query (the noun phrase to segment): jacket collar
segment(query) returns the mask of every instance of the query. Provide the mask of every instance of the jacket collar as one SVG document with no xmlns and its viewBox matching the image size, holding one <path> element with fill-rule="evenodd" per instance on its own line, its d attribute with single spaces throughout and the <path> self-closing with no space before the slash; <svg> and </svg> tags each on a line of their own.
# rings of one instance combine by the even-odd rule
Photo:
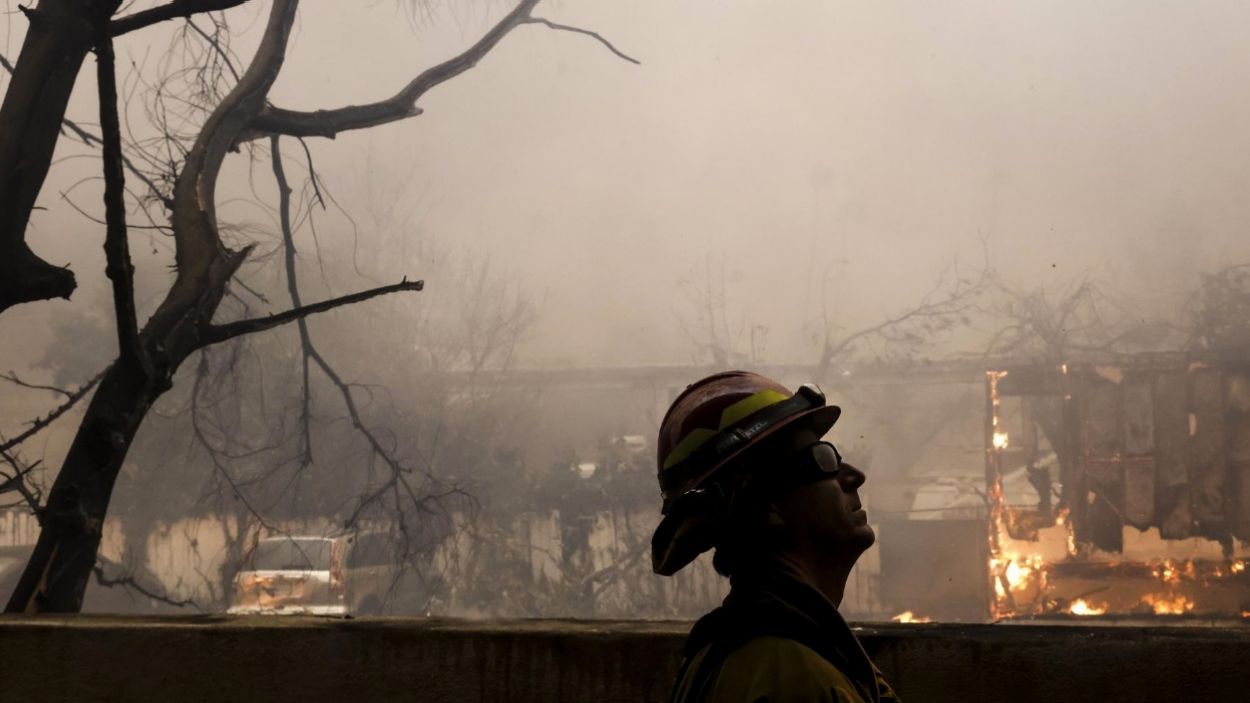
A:
<svg viewBox="0 0 1250 703">
<path fill-rule="evenodd" d="M 696 623 L 686 644 L 685 654 L 689 659 L 709 644 L 717 643 L 733 648 L 759 636 L 776 636 L 796 641 L 812 649 L 845 674 L 870 702 L 879 700 L 876 672 L 869 658 L 834 604 L 815 588 L 784 573 L 769 571 L 747 577 L 735 577 L 731 591 L 723 605 L 702 618 Z"/>
</svg>

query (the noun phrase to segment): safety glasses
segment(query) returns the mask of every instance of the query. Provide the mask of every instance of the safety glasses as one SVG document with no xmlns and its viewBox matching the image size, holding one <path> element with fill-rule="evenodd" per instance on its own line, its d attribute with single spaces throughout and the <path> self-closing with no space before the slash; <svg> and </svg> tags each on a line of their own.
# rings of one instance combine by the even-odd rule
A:
<svg viewBox="0 0 1250 703">
<path fill-rule="evenodd" d="M 820 441 L 802 448 L 792 456 L 789 462 L 789 468 L 785 473 L 785 479 L 791 482 L 802 483 L 836 477 L 842 471 L 842 459 L 839 452 L 833 444 L 826 441 Z"/>
</svg>

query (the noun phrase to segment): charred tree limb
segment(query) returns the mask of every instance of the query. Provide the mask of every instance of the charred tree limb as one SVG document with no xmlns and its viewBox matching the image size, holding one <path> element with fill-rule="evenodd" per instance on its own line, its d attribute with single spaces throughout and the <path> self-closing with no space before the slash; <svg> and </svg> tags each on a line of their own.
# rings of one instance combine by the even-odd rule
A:
<svg viewBox="0 0 1250 703">
<path fill-rule="evenodd" d="M 103 375 L 49 493 L 43 509 L 39 539 L 6 607 L 7 612 L 78 612 L 99 547 L 104 519 L 114 484 L 127 450 L 144 416 L 157 395 L 151 383 L 142 383 L 136 375 L 114 363 Z"/>
<path fill-rule="evenodd" d="M 201 337 L 200 347 L 222 342 L 239 336 L 268 330 L 293 321 L 301 320 L 307 316 L 391 293 L 405 291 L 421 291 L 425 285 L 422 280 L 410 281 L 405 279 L 398 283 L 365 290 L 288 310 L 262 318 L 247 319 L 219 325 L 210 326 Z"/>
<path fill-rule="evenodd" d="M 390 98 L 367 104 L 315 111 L 295 111 L 267 105 L 249 125 L 244 140 L 275 134 L 292 136 L 333 138 L 340 132 L 377 126 L 420 115 L 422 111 L 415 103 L 429 90 L 471 69 L 514 29 L 525 24 L 541 24 L 556 30 L 575 32 L 596 38 L 616 55 L 635 64 L 640 62 L 622 53 L 598 33 L 529 16 L 540 0 L 523 0 L 474 44 L 459 55 L 425 70 Z"/>
<path fill-rule="evenodd" d="M 106 587 L 123 587 L 156 601 L 179 608 L 190 606 L 200 609 L 193 599 L 175 599 L 164 593 L 158 592 L 142 585 L 132 576 L 109 577 L 105 575 L 103 567 L 98 564 L 93 567 L 93 571 L 97 584 Z"/>
<path fill-rule="evenodd" d="M 59 297 L 68 298 L 76 287 L 75 277 L 68 269 L 48 263 L 35 254 L 26 242 L 26 232 L 35 203 L 49 170 L 66 108 L 85 55 L 92 48 L 98 28 L 108 21 L 120 4 L 120 0 L 41 0 L 35 8 L 22 8 L 30 23 L 0 109 L 0 312 L 15 304 Z"/>
<path fill-rule="evenodd" d="M 27 482 L 27 477 L 38 468 L 41 462 L 36 461 L 27 465 L 14 454 L 6 450 L 0 450 L 0 459 L 12 467 L 14 473 L 10 476 L 0 471 L 0 494 L 15 492 L 19 494 L 27 507 L 36 518 L 38 522 L 42 523 L 41 512 L 42 512 L 41 497 L 37 489 L 33 489 Z"/>
<path fill-rule="evenodd" d="M 129 171 L 147 185 L 152 194 L 167 207 L 172 207 L 172 200 L 164 195 L 148 175 L 136 167 L 132 161 L 123 154 L 122 159 L 125 166 Z M 85 144 L 89 146 L 98 146 L 102 144 L 102 139 L 79 125 L 75 121 L 62 117 L 62 126 L 76 136 Z M 11 75 L 15 69 L 5 55 L 0 54 L 0 67 L 4 68 Z"/>
<path fill-rule="evenodd" d="M 181 18 L 188 18 L 196 14 L 229 9 L 243 4 L 249 0 L 172 0 L 167 4 L 134 13 L 114 20 L 109 23 L 108 29 L 111 36 L 115 37 L 165 21 Z"/>
<path fill-rule="evenodd" d="M 134 269 L 130 254 L 125 214 L 125 190 L 114 56 L 112 38 L 106 33 L 102 33 L 96 48 L 101 132 L 102 138 L 106 235 L 104 247 L 106 259 L 106 274 L 112 285 L 120 363 L 127 365 L 135 372 L 143 372 L 147 364 L 140 342 L 137 316 L 134 299 Z"/>
<path fill-rule="evenodd" d="M 240 129 L 259 111 L 283 64 L 288 40 L 298 6 L 297 0 L 275 0 L 261 41 L 253 60 L 240 80 L 208 117 L 195 142 L 188 152 L 174 191 L 174 206 L 172 211 L 177 277 L 170 291 L 147 325 L 144 334 L 159 339 L 172 335 L 178 338 L 178 344 L 164 346 L 179 362 L 198 347 L 189 328 L 205 325 L 212 316 L 229 280 L 247 255 L 247 251 L 232 252 L 223 245 L 217 227 L 215 212 L 215 186 L 221 166 Z"/>
<path fill-rule="evenodd" d="M 405 494 L 416 512 L 432 513 L 431 505 L 440 507 L 442 502 L 454 496 L 468 496 L 458 487 L 431 494 L 420 494 L 408 479 L 411 470 L 403 464 L 364 421 L 352 392 L 352 384 L 344 380 L 313 343 L 305 318 L 298 319 L 300 335 L 303 389 L 301 422 L 304 440 L 301 461 L 311 462 L 311 435 L 308 424 L 311 419 L 309 365 L 310 359 L 337 389 L 354 428 L 367 442 L 373 454 L 381 459 L 390 472 L 390 477 L 374 490 L 358 497 L 355 507 L 343 524 L 348 528 L 354 528 L 368 508 L 382 502 L 387 492 L 394 495 L 398 528 L 406 546 L 410 541 L 403 509 L 399 507 Z M 274 175 L 279 191 L 279 219 L 283 237 L 284 261 L 292 306 L 302 306 L 302 297 L 299 290 L 294 233 L 290 217 L 290 188 L 285 174 L 278 135 L 272 135 L 270 141 Z M 316 176 L 306 144 L 300 139 L 309 160 L 310 176 L 315 186 Z M 419 280 L 417 290 L 422 288 Z"/>
<path fill-rule="evenodd" d="M 540 0 L 523 0 L 473 45 L 459 55 L 425 70 L 390 98 L 369 104 L 345 106 L 341 108 L 306 112 L 290 110 L 269 106 L 265 107 L 248 126 L 250 138 L 273 134 L 296 136 L 315 136 L 334 138 L 339 132 L 376 126 L 419 115 L 423 111 L 415 105 L 416 101 L 430 89 L 459 75 L 472 68 L 514 29 L 524 23 Z"/>
<path fill-rule="evenodd" d="M 16 447 L 51 424 L 69 410 L 90 391 L 98 384 L 105 373 L 101 372 L 76 390 L 68 392 L 66 401 L 46 415 L 33 421 L 30 427 L 13 437 L 0 443 L 0 452 L 5 452 Z"/>
<path fill-rule="evenodd" d="M 544 18 L 531 17 L 522 22 L 528 24 L 540 24 L 554 30 L 571 32 L 580 34 L 594 38 L 616 56 L 635 65 L 641 65 L 640 61 L 620 51 L 609 41 L 597 32 L 576 27 L 553 22 Z"/>
<path fill-rule="evenodd" d="M 59 387 L 32 383 L 24 381 L 11 371 L 7 374 L 0 374 L 0 379 L 21 387 L 34 390 L 41 390 L 59 394 L 68 397 L 72 394 L 70 391 Z"/>
<path fill-rule="evenodd" d="M 217 38 L 201 29 L 193 20 L 188 17 L 185 22 L 196 34 L 200 36 L 211 49 L 219 56 L 223 63 L 230 72 L 236 81 L 241 80 L 241 75 L 235 66 L 230 54 Z"/>
<path fill-rule="evenodd" d="M 303 305 L 298 286 L 296 266 L 296 252 L 290 215 L 291 191 L 284 169 L 280 147 L 280 138 L 275 134 L 270 140 L 272 167 L 279 192 L 279 220 L 283 241 L 284 261 L 289 293 L 293 306 L 298 308 Z M 300 421 L 301 433 L 301 465 L 306 466 L 312 463 L 312 453 L 310 423 L 311 419 L 310 364 L 310 352 L 312 345 L 306 319 L 302 317 L 296 320 L 301 344 L 301 374 L 302 384 Z M 315 186 L 316 174 L 311 169 L 311 155 L 309 159 L 311 177 Z"/>
</svg>

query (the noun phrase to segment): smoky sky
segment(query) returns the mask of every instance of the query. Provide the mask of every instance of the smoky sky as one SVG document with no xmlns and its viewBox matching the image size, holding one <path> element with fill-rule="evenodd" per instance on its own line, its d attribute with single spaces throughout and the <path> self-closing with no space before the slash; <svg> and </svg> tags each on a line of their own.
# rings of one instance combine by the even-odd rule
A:
<svg viewBox="0 0 1250 703">
<path fill-rule="evenodd" d="M 310 144 L 318 170 L 347 210 L 358 212 L 376 192 L 391 190 L 409 226 L 452 248 L 486 257 L 534 298 L 538 315 L 518 360 L 524 365 L 583 366 L 685 362 L 696 353 L 681 329 L 692 282 L 712 271 L 725 286 L 725 307 L 739 328 L 768 328 L 768 360 L 810 361 L 810 326 L 824 315 L 848 327 L 866 324 L 914 300 L 954 263 L 974 268 L 984 259 L 1020 286 L 1059 285 L 1083 275 L 1107 280 L 1149 305 L 1166 305 L 1192 285 L 1192 273 L 1248 257 L 1243 228 L 1250 219 L 1250 42 L 1250 5 L 1233 2 L 873 2 L 706 0 L 588 0 L 543 3 L 535 14 L 599 32 L 642 65 L 625 63 L 589 37 L 532 26 L 517 29 L 474 69 L 424 96 L 419 118 Z M 307 1 L 273 100 L 286 107 L 308 109 L 376 100 L 477 38 L 510 5 L 501 2 L 433 4 L 414 18 L 390 2 L 348 3 Z M 102 228 L 77 216 L 56 194 L 92 163 L 78 159 L 54 166 L 31 241 L 52 260 L 72 264 L 83 286 L 73 301 L 30 305 L 5 314 L 4 327 L 31 326 L 103 294 Z M 385 281 L 406 275 L 431 281 L 425 296 L 438 296 L 438 262 L 382 253 L 369 256 L 368 276 Z M 142 70 L 169 41 L 164 29 L 122 39 L 118 57 Z M 255 2 L 230 14 L 240 55 L 248 57 L 269 5 Z M 94 122 L 90 62 L 68 116 Z M 244 170 L 236 164 L 222 176 L 221 200 L 249 193 Z M 9 367 L 24 365 L 37 343 L 11 343 L 2 355 Z M 347 237 L 344 219 L 326 213 L 322 236 Z M 222 213 L 270 227 L 266 218 L 223 204 Z M 360 217 L 360 247 L 370 248 L 369 218 Z M 168 262 L 136 255 L 151 272 Z M 8 54 L 15 54 L 20 32 L 10 32 Z"/>
</svg>

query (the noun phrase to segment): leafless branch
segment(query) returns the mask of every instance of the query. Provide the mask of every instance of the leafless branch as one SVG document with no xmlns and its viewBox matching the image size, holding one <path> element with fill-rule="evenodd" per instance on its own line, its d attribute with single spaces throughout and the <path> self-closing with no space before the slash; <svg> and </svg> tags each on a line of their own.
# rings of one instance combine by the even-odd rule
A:
<svg viewBox="0 0 1250 703">
<path fill-rule="evenodd" d="M 283 165 L 279 136 L 273 135 L 270 140 L 272 167 L 279 193 L 279 218 L 283 241 L 284 260 L 289 293 L 293 306 L 298 308 L 303 306 L 297 283 L 296 254 L 290 212 L 291 189 L 288 183 Z M 296 320 L 301 344 L 302 386 L 302 396 L 300 420 L 302 440 L 301 463 L 306 466 L 312 462 L 312 451 L 310 426 L 311 416 L 311 399 L 309 374 L 312 343 L 305 317 Z"/>
<path fill-rule="evenodd" d="M 173 606 L 181 608 L 189 605 L 194 607 L 198 610 L 202 610 L 193 599 L 174 599 L 166 594 L 157 592 L 142 585 L 132 576 L 108 577 L 104 574 L 104 569 L 97 563 L 93 568 L 93 572 L 99 585 L 107 587 L 121 586 L 139 593 L 148 598 Z"/>
<path fill-rule="evenodd" d="M 172 200 L 165 195 L 157 186 L 150 176 L 135 166 L 133 162 L 123 154 L 121 158 L 125 167 L 148 187 L 153 196 L 167 207 L 172 206 Z M 71 120 L 63 117 L 62 122 L 63 129 L 69 130 L 85 144 L 89 146 L 95 146 L 102 145 L 102 138 L 92 133 Z M 12 65 L 4 55 L 0 53 L 0 66 L 12 75 L 13 69 Z"/>
<path fill-rule="evenodd" d="M 47 385 L 36 384 L 28 382 L 22 380 L 11 371 L 7 374 L 0 374 L 0 379 L 7 381 L 15 385 L 30 389 L 47 391 L 59 394 L 67 397 L 71 397 L 71 392 L 59 387 Z"/>
<path fill-rule="evenodd" d="M 0 459 L 12 467 L 13 471 L 12 476 L 0 471 L 0 494 L 15 492 L 21 496 L 23 502 L 40 523 L 42 523 L 42 496 L 37 488 L 32 488 L 27 482 L 27 477 L 40 466 L 41 461 L 36 461 L 30 464 L 25 464 L 14 454 L 7 450 L 0 450 Z"/>
<path fill-rule="evenodd" d="M 252 139 L 273 134 L 334 138 L 339 132 L 376 126 L 420 115 L 422 110 L 416 106 L 417 100 L 432 88 L 457 76 L 474 67 L 511 31 L 529 20 L 529 14 L 540 0 L 523 0 L 473 45 L 459 55 L 425 70 L 390 98 L 363 105 L 351 105 L 335 109 L 311 111 L 294 111 L 267 105 L 249 125 L 249 131 L 242 135 L 241 139 Z"/>
<path fill-rule="evenodd" d="M 987 266 L 974 281 L 965 280 L 956 273 L 954 282 L 948 286 L 942 279 L 915 305 L 874 325 L 860 329 L 840 338 L 835 338 L 830 331 L 830 324 L 826 323 L 825 338 L 818 364 L 817 378 L 824 378 L 833 362 L 859 342 L 869 338 L 878 337 L 895 342 L 901 341 L 914 343 L 923 341 L 916 333 L 907 331 L 909 326 L 928 322 L 940 325 L 953 318 L 961 315 L 975 306 L 974 299 L 983 292 L 992 280 L 992 273 Z"/>
<path fill-rule="evenodd" d="M 101 132 L 103 139 L 104 196 L 106 217 L 106 235 L 104 248 L 106 256 L 106 274 L 112 286 L 119 354 L 118 363 L 127 365 L 137 372 L 145 369 L 147 362 L 139 340 L 139 329 L 134 299 L 134 269 L 130 255 L 125 214 L 125 190 L 120 127 L 117 108 L 118 101 L 112 38 L 106 35 L 98 40 L 96 50 Z"/>
<path fill-rule="evenodd" d="M 321 192 L 319 185 L 320 179 L 314 167 L 311 151 L 305 139 L 301 137 L 298 140 L 305 153 L 309 175 L 309 181 L 313 190 L 316 202 L 325 210 L 326 204 Z"/>
<path fill-rule="evenodd" d="M 0 452 L 6 452 L 16 447 L 51 424 L 69 410 L 90 391 L 96 386 L 105 373 L 102 371 L 78 389 L 68 393 L 66 401 L 43 417 L 35 419 L 29 428 L 21 433 L 0 443 Z"/>
<path fill-rule="evenodd" d="M 398 283 L 379 287 L 299 307 L 262 318 L 247 319 L 219 325 L 210 326 L 202 336 L 200 346 L 215 344 L 239 336 L 267 330 L 318 313 L 395 292 L 423 290 L 424 282 L 403 280 Z"/>
<path fill-rule="evenodd" d="M 555 30 L 572 32 L 589 36 L 597 40 L 618 57 L 639 66 L 641 62 L 625 54 L 619 50 L 610 42 L 605 38 L 596 32 L 572 26 L 555 23 L 543 18 L 529 17 L 522 23 L 529 24 L 541 24 Z"/>
<path fill-rule="evenodd" d="M 212 49 L 221 58 L 222 62 L 232 74 L 236 82 L 240 80 L 241 76 L 234 64 L 230 55 L 215 36 L 209 34 L 202 29 L 191 19 L 187 18 L 186 22 Z"/>
<path fill-rule="evenodd" d="M 229 9 L 243 4 L 249 0 L 171 0 L 169 3 L 128 15 L 112 21 L 109 27 L 110 34 L 115 37 L 165 21 L 180 18 L 188 18 L 195 14 Z"/>
<path fill-rule="evenodd" d="M 250 119 L 261 110 L 268 94 L 284 63 L 287 46 L 298 8 L 298 0 L 275 0 L 255 57 L 244 74 L 231 90 L 216 106 L 205 122 L 195 142 L 187 153 L 176 187 L 174 212 L 177 277 L 165 301 L 153 315 L 152 324 L 160 325 L 171 324 L 165 318 L 186 319 L 187 312 L 181 309 L 187 298 L 199 299 L 195 292 L 203 290 L 205 279 L 221 286 L 221 290 L 247 255 L 247 251 L 231 252 L 223 246 L 215 216 L 215 196 L 216 182 L 226 155 L 237 142 L 239 133 Z"/>
<path fill-rule="evenodd" d="M 302 394 L 301 427 L 303 435 L 302 462 L 311 462 L 311 447 L 309 421 L 311 417 L 309 366 L 313 362 L 338 390 L 355 431 L 365 439 L 373 456 L 381 460 L 389 469 L 389 477 L 379 486 L 357 497 L 355 507 L 343 524 L 349 529 L 356 527 L 367 510 L 392 495 L 395 503 L 395 525 L 400 535 L 406 561 L 411 545 L 403 504 L 407 504 L 419 514 L 436 512 L 430 509 L 453 497 L 467 497 L 463 490 L 455 486 L 434 492 L 419 492 L 410 482 L 411 469 L 403 464 L 393 451 L 364 420 L 353 394 L 353 384 L 346 381 L 321 353 L 314 343 L 303 318 L 298 321 L 301 352 L 303 389 Z M 279 136 L 273 135 L 270 140 L 272 166 L 279 193 L 279 221 L 282 234 L 288 289 L 292 304 L 298 308 L 303 305 L 299 289 L 294 236 L 290 215 L 291 190 L 284 169 Z M 316 178 L 309 159 L 311 178 Z"/>
</svg>

